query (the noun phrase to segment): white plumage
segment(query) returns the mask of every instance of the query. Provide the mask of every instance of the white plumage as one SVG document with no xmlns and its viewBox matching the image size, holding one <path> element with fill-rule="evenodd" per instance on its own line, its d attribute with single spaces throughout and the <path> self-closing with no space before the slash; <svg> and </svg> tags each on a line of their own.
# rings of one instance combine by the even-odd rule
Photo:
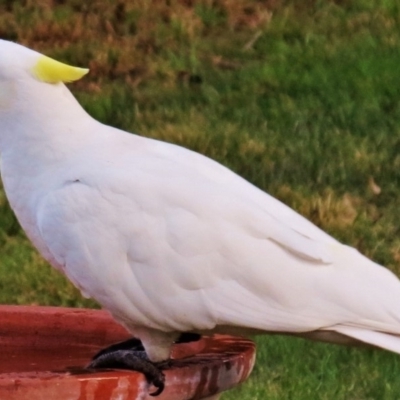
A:
<svg viewBox="0 0 400 400">
<path fill-rule="evenodd" d="M 180 332 L 192 331 L 201 332 L 216 331 L 242 333 L 283 332 L 322 340 L 345 341 L 346 337 L 379 346 L 400 353 L 400 283 L 392 273 L 363 256 L 357 250 L 341 244 L 282 203 L 252 185 L 223 166 L 201 155 L 177 146 L 127 133 L 95 121 L 83 110 L 63 83 L 44 83 L 46 74 L 36 68 L 40 54 L 13 43 L 0 40 L 0 146 L 2 179 L 9 201 L 26 233 L 45 258 L 68 277 L 86 295 L 94 298 L 137 337 L 141 338 L 151 361 L 168 359 L 171 344 Z"/>
</svg>

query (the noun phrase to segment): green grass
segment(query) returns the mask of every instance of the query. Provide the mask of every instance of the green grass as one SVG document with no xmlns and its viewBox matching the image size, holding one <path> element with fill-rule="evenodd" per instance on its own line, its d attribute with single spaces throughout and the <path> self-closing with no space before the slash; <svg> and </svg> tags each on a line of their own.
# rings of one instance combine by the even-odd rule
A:
<svg viewBox="0 0 400 400">
<path fill-rule="evenodd" d="M 121 128 L 183 145 L 205 154 L 228 166 L 258 186 L 284 201 L 327 231 L 400 275 L 400 72 L 400 6 L 397 0 L 309 1 L 304 2 L 272 0 L 264 2 L 245 0 L 198 1 L 194 6 L 190 1 L 95 1 L 88 3 L 72 0 L 31 2 L 2 0 L 0 4 L 0 37 L 18 41 L 65 61 L 91 68 L 91 75 L 70 87 L 89 113 L 104 122 Z M 353 349 L 283 337 L 258 337 L 258 362 L 251 379 L 243 386 L 225 395 L 225 399 L 396 399 L 400 397 L 399 356 L 375 350 Z M 0 189 L 0 303 L 43 304 L 94 307 L 95 303 L 81 298 L 77 290 L 41 260 L 21 231 Z M 371 179 L 381 188 L 380 194 L 372 188 Z"/>
</svg>

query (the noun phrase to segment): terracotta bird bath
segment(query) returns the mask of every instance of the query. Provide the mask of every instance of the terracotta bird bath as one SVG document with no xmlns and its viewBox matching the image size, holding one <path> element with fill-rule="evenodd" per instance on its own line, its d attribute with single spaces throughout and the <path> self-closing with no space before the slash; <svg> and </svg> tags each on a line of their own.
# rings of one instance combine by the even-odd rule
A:
<svg viewBox="0 0 400 400">
<path fill-rule="evenodd" d="M 123 370 L 110 370 L 98 372 L 89 372 L 83 368 L 95 353 L 104 346 L 129 338 L 129 334 L 104 311 L 50 307 L 0 306 L 0 400 L 125 400 L 154 399 L 165 400 L 218 399 L 220 393 L 229 389 L 242 382 L 250 375 L 255 359 L 255 350 L 253 342 L 244 339 L 218 335 L 203 338 L 196 342 L 175 345 L 173 351 L 173 362 L 171 368 L 166 371 L 166 388 L 160 396 L 154 398 L 148 394 L 154 391 L 141 373 Z"/>
</svg>

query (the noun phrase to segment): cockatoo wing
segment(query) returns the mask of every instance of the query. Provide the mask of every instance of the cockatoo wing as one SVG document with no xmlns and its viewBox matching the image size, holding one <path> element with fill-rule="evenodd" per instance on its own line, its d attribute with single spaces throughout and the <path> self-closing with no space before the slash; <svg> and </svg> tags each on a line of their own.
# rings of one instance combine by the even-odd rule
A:
<svg viewBox="0 0 400 400">
<path fill-rule="evenodd" d="M 54 258 L 72 281 L 86 293 L 96 299 L 122 323 L 166 331 L 205 331 L 223 327 L 237 327 L 251 330 L 283 332 L 301 332 L 345 326 L 400 334 L 400 318 L 392 312 L 394 302 L 400 302 L 399 283 L 390 272 L 376 265 L 353 249 L 340 244 L 289 208 L 225 168 L 207 158 L 176 146 L 124 134 L 104 126 L 106 136 L 96 145 L 91 144 L 91 158 L 86 160 L 78 154 L 59 176 L 65 176 L 41 201 L 37 216 L 40 232 Z M 114 140 L 106 141 L 110 130 Z"/>
</svg>

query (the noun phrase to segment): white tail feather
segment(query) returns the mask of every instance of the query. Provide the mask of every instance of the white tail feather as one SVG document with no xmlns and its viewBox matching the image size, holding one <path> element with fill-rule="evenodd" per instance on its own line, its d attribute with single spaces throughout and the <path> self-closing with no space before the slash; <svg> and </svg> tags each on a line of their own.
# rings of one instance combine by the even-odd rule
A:
<svg viewBox="0 0 400 400">
<path fill-rule="evenodd" d="M 355 339 L 364 343 L 368 344 L 391 351 L 400 354 L 400 335 L 389 334 L 377 331 L 361 329 L 361 328 L 346 326 L 335 326 L 335 331 L 344 335 Z"/>
</svg>

